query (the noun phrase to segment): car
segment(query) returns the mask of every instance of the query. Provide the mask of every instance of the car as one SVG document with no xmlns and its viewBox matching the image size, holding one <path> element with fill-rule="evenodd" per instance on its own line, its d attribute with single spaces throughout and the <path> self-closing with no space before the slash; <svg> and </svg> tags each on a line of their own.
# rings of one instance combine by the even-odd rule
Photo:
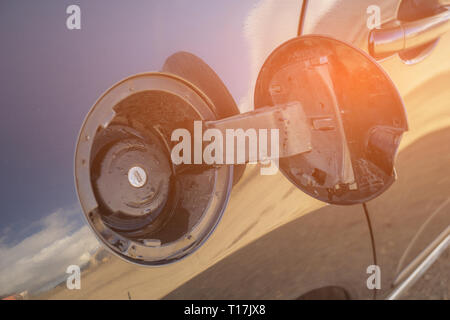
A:
<svg viewBox="0 0 450 320">
<path fill-rule="evenodd" d="M 154 1 L 133 2 L 79 1 L 71 5 L 46 1 L 30 4 L 18 0 L 0 4 L 2 123 L 1 129 L 2 164 L 0 238 L 1 296 L 7 297 L 23 291 L 38 299 L 357 299 L 448 298 L 448 250 L 450 226 L 449 137 L 450 65 L 449 0 L 342 0 Z M 285 138 L 277 156 L 252 154 L 250 131 L 260 140 L 260 130 L 282 129 L 276 133 Z M 244 133 L 241 144 L 216 148 L 215 141 L 227 142 L 226 130 Z M 224 149 L 240 151 L 247 151 L 216 162 L 211 159 Z M 210 158 L 205 158 L 205 143 L 196 149 L 198 139 L 210 141 Z M 268 174 L 264 174 L 268 162 L 279 160 Z M 443 264 L 443 272 L 428 268 Z M 432 272 L 424 283 L 425 272 Z"/>
</svg>

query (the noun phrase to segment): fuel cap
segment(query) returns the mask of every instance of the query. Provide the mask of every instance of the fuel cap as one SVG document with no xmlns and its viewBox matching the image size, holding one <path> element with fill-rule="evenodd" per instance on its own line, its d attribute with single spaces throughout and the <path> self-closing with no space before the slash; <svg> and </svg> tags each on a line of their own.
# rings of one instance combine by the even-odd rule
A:
<svg viewBox="0 0 450 320">
<path fill-rule="evenodd" d="M 115 230 L 130 231 L 144 228 L 146 233 L 150 229 L 144 225 L 153 222 L 152 229 L 156 229 L 156 219 L 161 215 L 169 198 L 171 176 L 172 174 L 168 153 L 160 137 L 147 130 L 144 135 L 129 127 L 115 125 L 111 125 L 97 136 L 104 145 L 94 157 L 91 177 L 97 199 L 102 206 L 104 211 L 109 213 L 104 215 L 104 221 Z M 113 142 L 106 143 L 109 139 Z"/>
<path fill-rule="evenodd" d="M 158 215 L 168 198 L 171 173 L 170 164 L 161 144 L 155 136 L 149 135 L 146 140 L 139 137 L 121 139 L 109 146 L 101 155 L 98 165 L 98 176 L 94 181 L 98 196 L 112 212 L 119 212 L 129 216 L 144 216 L 149 214 Z"/>
</svg>

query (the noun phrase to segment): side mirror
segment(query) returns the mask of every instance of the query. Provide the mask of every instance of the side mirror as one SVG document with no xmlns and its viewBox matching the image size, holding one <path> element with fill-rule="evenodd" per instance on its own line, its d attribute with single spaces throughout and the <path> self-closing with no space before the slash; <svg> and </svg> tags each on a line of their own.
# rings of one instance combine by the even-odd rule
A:
<svg viewBox="0 0 450 320">
<path fill-rule="evenodd" d="M 315 198 L 332 204 L 349 205 L 368 201 L 382 194 L 395 180 L 394 160 L 402 135 L 408 128 L 405 109 L 401 98 L 392 81 L 375 60 L 359 49 L 337 40 L 322 36 L 311 35 L 295 38 L 281 45 L 268 57 L 260 72 L 255 89 L 255 109 L 270 106 L 284 105 L 294 101 L 299 102 L 306 117 L 306 124 L 309 128 L 311 150 L 280 159 L 280 169 L 287 178 L 300 189 Z"/>
</svg>

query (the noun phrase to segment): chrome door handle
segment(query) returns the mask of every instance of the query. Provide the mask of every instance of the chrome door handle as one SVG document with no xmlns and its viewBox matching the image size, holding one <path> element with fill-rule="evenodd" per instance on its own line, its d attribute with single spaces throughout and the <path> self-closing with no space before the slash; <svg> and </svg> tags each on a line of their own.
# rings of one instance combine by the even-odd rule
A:
<svg viewBox="0 0 450 320">
<path fill-rule="evenodd" d="M 443 7 L 443 11 L 433 16 L 410 22 L 402 22 L 396 21 L 393 25 L 395 26 L 372 30 L 369 36 L 369 51 L 372 56 L 376 58 L 382 58 L 404 50 L 415 48 L 437 39 L 445 33 L 450 30 L 450 6 Z"/>
</svg>

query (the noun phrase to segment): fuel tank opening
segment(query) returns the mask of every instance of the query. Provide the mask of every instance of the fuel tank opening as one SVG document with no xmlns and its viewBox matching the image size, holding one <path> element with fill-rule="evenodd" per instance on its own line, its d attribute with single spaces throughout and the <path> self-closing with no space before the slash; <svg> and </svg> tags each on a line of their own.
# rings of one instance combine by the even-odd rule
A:
<svg viewBox="0 0 450 320">
<path fill-rule="evenodd" d="M 87 116 L 80 132 L 75 157 L 75 177 L 77 190 L 81 205 L 90 226 L 100 241 L 114 253 L 125 260 L 142 265 L 159 265 L 174 262 L 194 252 L 212 232 L 220 219 L 227 202 L 233 179 L 233 166 L 196 166 L 192 168 L 173 165 L 170 156 L 172 131 L 187 122 L 216 119 L 213 105 L 197 88 L 179 77 L 162 73 L 148 73 L 133 76 L 120 82 L 107 91 L 96 103 Z"/>
</svg>

